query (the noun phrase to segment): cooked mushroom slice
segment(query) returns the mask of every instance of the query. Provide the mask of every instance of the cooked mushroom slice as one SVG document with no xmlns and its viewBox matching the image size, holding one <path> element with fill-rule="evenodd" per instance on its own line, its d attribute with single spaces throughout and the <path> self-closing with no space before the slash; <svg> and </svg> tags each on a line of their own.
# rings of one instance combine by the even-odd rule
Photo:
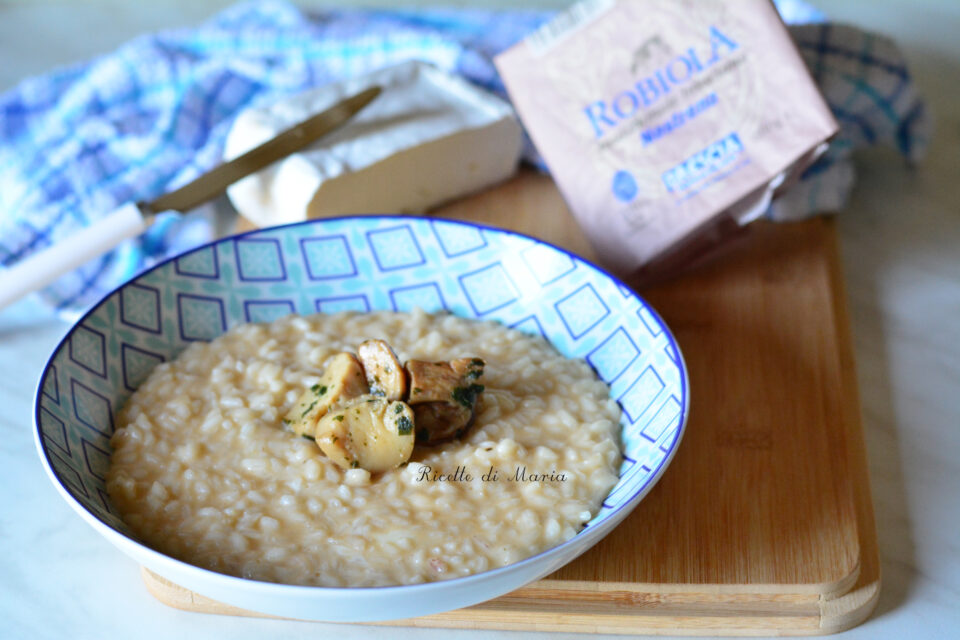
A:
<svg viewBox="0 0 960 640">
<path fill-rule="evenodd" d="M 475 406 L 479 395 L 485 388 L 477 383 L 483 375 L 485 362 L 479 358 L 462 358 L 451 361 L 434 363 L 412 360 L 405 364 L 410 377 L 410 397 L 408 401 L 416 413 L 417 443 L 433 444 L 462 436 L 473 423 Z"/>
<path fill-rule="evenodd" d="M 483 376 L 485 364 L 484 359 L 473 357 L 471 358 L 461 358 L 450 361 L 450 365 L 453 371 L 463 378 L 467 382 L 475 382 Z"/>
<path fill-rule="evenodd" d="M 475 412 L 471 409 L 457 403 L 445 402 L 429 402 L 417 404 L 412 407 L 415 416 L 416 436 L 416 444 L 429 445 L 438 444 L 456 438 L 462 437 L 468 431 L 474 420 Z"/>
<path fill-rule="evenodd" d="M 371 339 L 360 344 L 357 351 L 359 359 L 363 366 L 371 392 L 376 395 L 383 395 L 390 400 L 399 400 L 405 398 L 407 387 L 406 374 L 395 354 L 385 341 L 378 339 Z"/>
<path fill-rule="evenodd" d="M 477 384 L 484 372 L 484 361 L 479 358 L 461 358 L 448 362 L 428 362 L 411 360 L 406 363 L 406 369 L 410 377 L 410 393 L 408 402 L 412 405 L 427 402 L 455 402 L 470 407 L 477 394 L 483 390 L 482 385 Z"/>
<path fill-rule="evenodd" d="M 460 375 L 455 372 L 448 362 L 430 362 L 415 360 L 408 360 L 404 366 L 409 375 L 410 392 L 408 401 L 411 405 L 426 402 L 449 401 L 452 390 L 460 383 Z"/>
<path fill-rule="evenodd" d="M 319 382 L 305 391 L 284 418 L 284 423 L 293 431 L 299 435 L 314 437 L 317 421 L 336 403 L 364 394 L 369 391 L 362 367 L 356 357 L 349 353 L 337 353 L 330 361 Z"/>
<path fill-rule="evenodd" d="M 414 414 L 409 406 L 400 401 L 389 401 L 381 396 L 363 395 L 335 407 L 319 420 L 315 433 L 316 442 L 324 453 L 337 464 L 345 469 L 362 468 L 374 473 L 395 468 L 409 459 L 414 445 Z"/>
</svg>

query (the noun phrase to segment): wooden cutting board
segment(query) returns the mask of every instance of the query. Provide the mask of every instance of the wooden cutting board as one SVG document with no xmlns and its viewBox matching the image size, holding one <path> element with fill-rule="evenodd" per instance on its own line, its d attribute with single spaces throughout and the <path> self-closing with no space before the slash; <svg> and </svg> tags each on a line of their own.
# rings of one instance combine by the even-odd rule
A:
<svg viewBox="0 0 960 640">
<path fill-rule="evenodd" d="M 416 626 L 641 634 L 808 635 L 840 631 L 864 621 L 876 602 L 880 583 L 877 547 L 847 315 L 834 226 L 828 220 L 779 225 L 758 223 L 724 257 L 670 282 L 641 290 L 676 334 L 688 366 L 692 396 L 690 421 L 679 451 L 657 487 L 615 531 L 585 555 L 545 579 L 491 601 L 460 610 L 390 624 Z M 528 172 L 497 188 L 441 208 L 435 215 L 491 224 L 535 235 L 593 260 L 595 255 L 548 177 Z M 149 592 L 168 605 L 188 610 L 233 615 L 258 615 L 207 599 L 143 570 Z"/>
</svg>

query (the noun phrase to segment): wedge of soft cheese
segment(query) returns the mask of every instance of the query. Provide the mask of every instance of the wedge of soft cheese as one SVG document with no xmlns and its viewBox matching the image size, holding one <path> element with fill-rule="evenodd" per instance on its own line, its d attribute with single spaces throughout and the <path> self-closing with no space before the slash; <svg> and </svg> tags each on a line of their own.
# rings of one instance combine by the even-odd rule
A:
<svg viewBox="0 0 960 640">
<path fill-rule="evenodd" d="M 228 196 L 239 213 L 260 227 L 335 215 L 379 213 L 420 213 L 440 203 L 500 182 L 516 171 L 522 144 L 521 129 L 510 105 L 500 98 L 425 63 L 409 62 L 284 99 L 266 107 L 247 110 L 237 117 L 226 139 L 225 156 L 229 160 L 264 142 L 293 125 L 375 84 L 385 90 L 353 119 L 312 146 L 230 186 Z"/>
</svg>

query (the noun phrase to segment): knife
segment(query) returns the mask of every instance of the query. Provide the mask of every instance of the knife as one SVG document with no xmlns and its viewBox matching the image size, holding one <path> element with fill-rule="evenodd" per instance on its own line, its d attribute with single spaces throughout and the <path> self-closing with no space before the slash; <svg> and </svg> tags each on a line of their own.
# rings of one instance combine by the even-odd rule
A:
<svg viewBox="0 0 960 640">
<path fill-rule="evenodd" d="M 220 165 L 191 182 L 150 202 L 133 202 L 127 203 L 63 241 L 35 253 L 0 272 L 0 310 L 28 293 L 41 289 L 68 272 L 109 251 L 122 241 L 140 235 L 152 224 L 158 214 L 170 211 L 184 213 L 224 192 L 229 185 L 309 145 L 346 122 L 378 96 L 383 89 L 373 87 L 340 102 L 328 109 L 284 131 L 270 140 L 234 159 Z"/>
</svg>

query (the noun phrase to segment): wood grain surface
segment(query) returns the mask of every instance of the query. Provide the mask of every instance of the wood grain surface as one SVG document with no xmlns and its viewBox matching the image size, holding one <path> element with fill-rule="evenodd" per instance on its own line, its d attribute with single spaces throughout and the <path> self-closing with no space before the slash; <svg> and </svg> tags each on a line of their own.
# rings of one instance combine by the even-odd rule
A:
<svg viewBox="0 0 960 640">
<path fill-rule="evenodd" d="M 393 623 L 402 625 L 624 633 L 769 635 L 829 633 L 851 627 L 869 616 L 879 591 L 879 565 L 845 301 L 833 225 L 825 218 L 791 224 L 755 223 L 737 245 L 707 265 L 640 293 L 659 311 L 678 339 L 690 374 L 691 412 L 686 435 L 671 465 L 656 488 L 619 527 L 593 549 L 548 578 L 491 601 L 457 611 Z M 590 259 L 597 258 L 548 177 L 526 172 L 502 186 L 443 207 L 432 214 L 494 225 L 540 237 Z M 198 596 L 144 569 L 144 580 L 153 595 L 171 606 L 210 613 L 256 615 Z"/>
</svg>

